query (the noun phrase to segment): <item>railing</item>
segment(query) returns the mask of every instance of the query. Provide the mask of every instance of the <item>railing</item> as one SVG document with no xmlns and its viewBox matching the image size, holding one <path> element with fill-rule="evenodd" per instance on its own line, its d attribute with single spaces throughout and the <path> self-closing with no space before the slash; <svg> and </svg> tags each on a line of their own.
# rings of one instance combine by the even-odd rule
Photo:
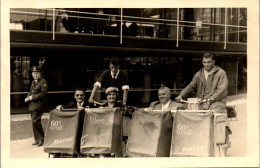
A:
<svg viewBox="0 0 260 168">
<path fill-rule="evenodd" d="M 129 89 L 129 92 L 139 92 L 154 91 L 158 91 L 158 89 Z M 55 94 L 60 93 L 58 94 L 62 93 L 60 94 L 74 93 L 74 91 L 48 91 L 49 94 Z M 13 95 L 28 94 L 28 92 L 12 92 L 9 94 Z M 173 93 L 181 91 L 183 89 L 171 89 L 169 90 L 173 92 Z M 103 90 L 97 90 L 97 92 L 105 92 L 105 89 L 101 89 Z M 93 90 L 87 90 L 84 92 L 89 93 L 93 92 L 91 91 Z"/>
<path fill-rule="evenodd" d="M 91 34 L 114 35 L 120 36 L 120 42 L 123 43 L 122 37 L 129 36 L 143 38 L 165 38 L 177 40 L 176 46 L 178 47 L 178 40 L 194 40 L 207 41 L 224 42 L 224 50 L 226 43 L 234 42 L 239 43 L 246 43 L 247 33 L 247 26 L 239 25 L 239 11 L 237 18 L 238 18 L 237 25 L 229 24 L 227 17 L 228 16 L 227 9 L 225 10 L 224 17 L 225 20 L 223 24 L 217 23 L 208 23 L 200 21 L 186 21 L 182 19 L 181 9 L 173 9 L 177 11 L 170 16 L 175 19 L 159 18 L 163 16 L 157 15 L 148 17 L 138 16 L 132 16 L 124 15 L 124 9 L 121 9 L 121 14 L 109 14 L 90 12 L 85 12 L 72 10 L 58 9 L 32 8 L 34 9 L 11 9 L 10 13 L 11 15 L 11 29 L 13 29 L 47 31 L 53 31 L 53 40 L 55 40 L 55 33 L 61 32 L 64 33 L 86 33 Z"/>
</svg>

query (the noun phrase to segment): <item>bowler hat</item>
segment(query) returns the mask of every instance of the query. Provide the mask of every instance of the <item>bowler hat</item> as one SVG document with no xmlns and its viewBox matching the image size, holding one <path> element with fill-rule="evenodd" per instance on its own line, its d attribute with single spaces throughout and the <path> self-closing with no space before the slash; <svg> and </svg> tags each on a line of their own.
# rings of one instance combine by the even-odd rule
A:
<svg viewBox="0 0 260 168">
<path fill-rule="evenodd" d="M 40 68 L 38 66 L 35 66 L 31 67 L 31 72 L 40 72 Z"/>
</svg>

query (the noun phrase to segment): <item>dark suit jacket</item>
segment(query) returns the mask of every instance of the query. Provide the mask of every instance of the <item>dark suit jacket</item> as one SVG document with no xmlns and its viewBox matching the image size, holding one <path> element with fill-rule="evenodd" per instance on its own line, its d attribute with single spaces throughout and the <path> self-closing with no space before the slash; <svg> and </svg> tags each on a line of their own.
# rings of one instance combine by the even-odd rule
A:
<svg viewBox="0 0 260 168">
<path fill-rule="evenodd" d="M 77 103 L 75 100 L 71 102 L 66 105 L 62 106 L 64 109 L 77 109 Z M 87 106 L 91 106 L 91 105 L 88 101 L 84 100 L 83 107 L 85 108 Z"/>
<path fill-rule="evenodd" d="M 169 103 L 168 109 L 172 110 L 176 110 L 176 109 L 181 107 L 185 108 L 183 104 L 175 102 L 175 101 L 170 100 L 170 105 Z M 156 102 L 152 102 L 150 105 L 150 108 L 152 108 L 152 110 L 162 110 L 162 103 L 158 102 L 160 101 L 154 101 Z"/>
</svg>

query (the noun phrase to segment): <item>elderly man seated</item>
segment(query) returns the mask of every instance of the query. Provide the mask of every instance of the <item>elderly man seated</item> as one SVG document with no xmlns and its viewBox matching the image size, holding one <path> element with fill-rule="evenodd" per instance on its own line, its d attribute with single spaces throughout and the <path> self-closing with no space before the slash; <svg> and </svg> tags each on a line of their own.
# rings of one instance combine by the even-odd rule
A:
<svg viewBox="0 0 260 168">
<path fill-rule="evenodd" d="M 172 110 L 181 109 L 185 109 L 184 105 L 180 103 L 178 103 L 170 99 L 171 95 L 170 89 L 167 87 L 160 87 L 158 91 L 158 95 L 159 101 L 156 101 L 151 103 L 149 108 L 151 108 L 153 110 L 168 110 L 166 109 Z"/>
</svg>

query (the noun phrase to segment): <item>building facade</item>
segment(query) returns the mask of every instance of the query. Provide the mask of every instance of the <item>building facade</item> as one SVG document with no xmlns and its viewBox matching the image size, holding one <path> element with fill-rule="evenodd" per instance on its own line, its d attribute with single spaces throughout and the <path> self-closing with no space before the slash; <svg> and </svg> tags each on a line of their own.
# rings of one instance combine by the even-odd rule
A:
<svg viewBox="0 0 260 168">
<path fill-rule="evenodd" d="M 48 103 L 51 108 L 71 100 L 74 88 L 80 86 L 86 88 L 88 97 L 95 81 L 104 69 L 108 68 L 109 59 L 114 56 L 119 57 L 122 63 L 121 68 L 128 71 L 130 84 L 129 104 L 144 106 L 157 99 L 157 89 L 163 85 L 168 86 L 175 95 L 190 82 L 194 74 L 202 67 L 201 60 L 201 55 L 206 52 L 213 52 L 216 56 L 216 63 L 226 71 L 229 81 L 228 94 L 232 95 L 246 91 L 247 45 L 247 8 L 136 8 L 132 9 L 128 8 L 70 8 L 54 9 L 11 8 L 10 13 L 10 29 L 11 93 L 11 107 L 25 107 L 23 101 L 32 79 L 29 70 L 31 66 L 36 65 L 41 67 L 44 78 L 48 81 L 49 87 Z M 103 99 L 105 95 L 101 92 L 95 99 Z"/>
</svg>

